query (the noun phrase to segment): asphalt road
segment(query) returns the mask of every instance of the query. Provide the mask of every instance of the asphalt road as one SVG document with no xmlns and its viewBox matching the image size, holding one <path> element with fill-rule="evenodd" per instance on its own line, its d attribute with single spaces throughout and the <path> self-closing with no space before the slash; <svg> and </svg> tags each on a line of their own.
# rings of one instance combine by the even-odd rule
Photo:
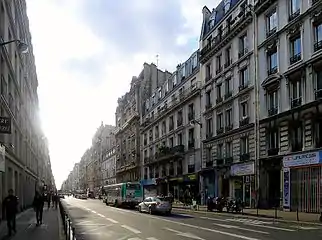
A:
<svg viewBox="0 0 322 240">
<path fill-rule="evenodd" d="M 70 197 L 67 197 L 62 201 L 71 217 L 76 230 L 76 240 L 140 240 L 203 240 L 236 240 L 240 239 L 249 240 L 283 240 L 287 239 L 298 240 L 308 239 L 313 240 L 318 239 L 322 239 L 322 226 L 308 225 L 297 225 L 293 223 L 281 223 L 270 220 L 262 220 L 237 218 L 233 216 L 221 216 L 214 214 L 197 215 L 195 214 L 188 215 L 188 214 L 174 212 L 171 216 L 158 216 L 141 213 L 131 210 L 108 207 L 99 200 L 81 200 Z"/>
</svg>

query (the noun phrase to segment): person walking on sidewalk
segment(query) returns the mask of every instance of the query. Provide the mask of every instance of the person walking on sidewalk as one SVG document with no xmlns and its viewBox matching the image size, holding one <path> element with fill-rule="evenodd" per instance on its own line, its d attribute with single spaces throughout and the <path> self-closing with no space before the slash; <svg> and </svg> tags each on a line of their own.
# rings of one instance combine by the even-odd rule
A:
<svg viewBox="0 0 322 240">
<path fill-rule="evenodd" d="M 47 194 L 47 198 L 48 210 L 50 209 L 51 198 L 52 196 L 50 192 Z"/>
<path fill-rule="evenodd" d="M 56 210 L 58 206 L 58 204 L 59 198 L 57 192 L 53 195 L 53 208 L 54 206 Z"/>
<path fill-rule="evenodd" d="M 43 212 L 44 202 L 44 196 L 42 195 L 37 191 L 36 190 L 35 196 L 33 202 L 33 206 L 36 213 L 37 226 L 41 225 L 42 223 Z"/>
<path fill-rule="evenodd" d="M 3 204 L 3 213 L 5 213 L 7 221 L 8 235 L 11 236 L 12 232 L 16 233 L 16 218 L 18 202 L 18 197 L 14 195 L 14 193 L 13 189 L 10 189 L 8 192 L 8 196 L 4 199 Z"/>
</svg>

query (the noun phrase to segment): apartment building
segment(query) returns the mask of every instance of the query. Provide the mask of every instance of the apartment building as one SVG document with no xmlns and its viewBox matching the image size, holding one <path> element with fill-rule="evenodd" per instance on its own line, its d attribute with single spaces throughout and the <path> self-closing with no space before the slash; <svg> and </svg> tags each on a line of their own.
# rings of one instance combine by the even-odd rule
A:
<svg viewBox="0 0 322 240">
<path fill-rule="evenodd" d="M 117 182 L 138 181 L 141 179 L 140 172 L 140 113 L 145 110 L 141 108 L 142 104 L 165 80 L 170 74 L 166 71 L 159 70 L 156 65 L 144 63 L 142 72 L 141 72 L 138 77 L 133 77 L 131 83 L 130 91 L 120 98 L 118 100 L 118 106 L 116 110 L 116 125 L 117 127 L 115 132 L 116 142 L 116 156 L 117 160 L 116 165 Z"/>
<path fill-rule="evenodd" d="M 199 61 L 198 50 L 185 62 L 178 65 L 176 71 L 166 80 L 164 84 L 159 86 L 143 104 L 144 111 L 141 118 L 141 143 L 142 183 L 147 191 L 165 195 L 171 192 L 177 199 L 183 196 L 183 192 L 188 189 L 191 194 L 197 194 L 199 185 L 197 173 L 201 168 L 200 131 L 200 115 L 200 92 L 201 87 L 199 75 Z"/>
<path fill-rule="evenodd" d="M 110 148 L 105 150 L 103 154 L 102 170 L 103 184 L 102 186 L 110 184 L 115 184 L 116 182 L 116 154 L 115 145 Z"/>
<path fill-rule="evenodd" d="M 202 11 L 203 17 L 200 44 L 201 79 L 203 83 L 202 96 L 203 133 L 205 137 L 203 144 L 203 157 L 201 177 L 201 183 L 203 194 L 203 201 L 209 196 L 229 196 L 243 199 L 247 208 L 255 205 L 253 194 L 255 190 L 254 135 L 254 76 L 253 31 L 254 33 L 253 15 L 249 9 L 246 1 L 234 1 L 224 0 L 215 8 L 211 11 L 205 6 Z"/>
<path fill-rule="evenodd" d="M 24 208 L 31 205 L 34 197 L 35 190 L 46 184 L 48 188 L 55 188 L 51 168 L 47 141 L 39 127 L 40 123 L 38 115 L 39 110 L 37 93 L 38 83 L 36 71 L 28 19 L 26 11 L 26 4 L 25 0 L 9 1 L 0 0 L 0 61 L 1 87 L 0 116 L 11 118 L 11 134 L 0 134 L 0 142 L 5 148 L 5 158 L 4 167 L 0 173 L 0 205 L 6 194 L 9 189 L 13 189 L 16 195 L 19 197 L 20 209 Z M 29 52 L 21 52 L 21 42 L 28 44 Z"/>
<path fill-rule="evenodd" d="M 260 86 L 260 167 L 260 195 L 261 205 L 265 207 L 280 206 L 292 211 L 319 212 L 322 206 L 321 194 L 322 190 L 321 144 L 322 134 L 321 116 L 322 80 L 322 8 L 321 1 L 314 0 L 304 1 L 286 0 L 288 1 L 261 1 L 256 10 L 258 17 L 258 54 L 260 66 L 259 70 Z"/>
</svg>

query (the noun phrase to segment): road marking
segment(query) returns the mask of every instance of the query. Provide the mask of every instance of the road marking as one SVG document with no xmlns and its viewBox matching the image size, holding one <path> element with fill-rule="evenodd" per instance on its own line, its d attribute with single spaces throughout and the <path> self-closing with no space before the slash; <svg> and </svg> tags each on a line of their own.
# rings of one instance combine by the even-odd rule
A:
<svg viewBox="0 0 322 240">
<path fill-rule="evenodd" d="M 135 237 L 133 238 L 129 238 L 126 240 L 143 240 L 141 238 Z"/>
<path fill-rule="evenodd" d="M 185 237 L 194 239 L 199 240 L 204 240 L 204 239 L 197 236 L 191 233 L 187 232 L 183 232 L 169 228 L 164 228 L 164 229 L 175 233 L 176 235 Z"/>
<path fill-rule="evenodd" d="M 110 218 L 105 217 L 105 219 L 115 224 L 119 223 L 118 222 L 118 221 L 115 220 Z"/>
<path fill-rule="evenodd" d="M 231 229 L 229 228 L 233 229 L 237 229 L 246 231 L 258 233 L 263 234 L 270 234 L 267 232 L 261 231 L 252 229 L 248 229 L 246 228 L 233 225 L 220 224 L 212 223 L 217 226 L 226 228 Z"/>
<path fill-rule="evenodd" d="M 248 237 L 240 234 L 236 234 L 228 232 L 218 230 L 202 227 L 189 224 L 181 222 L 179 222 L 164 218 L 160 218 L 153 216 L 149 215 L 145 215 L 137 212 L 125 210 L 123 209 L 119 209 L 117 210 L 121 211 L 137 215 L 143 216 L 148 218 L 152 218 L 158 220 L 175 224 L 188 227 L 193 228 L 200 230 L 208 231 L 224 235 L 241 239 L 250 240 L 261 240 L 257 238 Z M 111 209 L 113 208 L 111 207 L 110 207 Z"/>
<path fill-rule="evenodd" d="M 77 223 L 74 225 L 88 226 L 106 226 L 106 224 L 102 224 L 90 223 Z"/>
<path fill-rule="evenodd" d="M 159 240 L 157 238 L 151 237 L 149 237 L 145 239 L 149 240 Z"/>
<path fill-rule="evenodd" d="M 290 227 L 303 230 L 317 230 L 320 228 L 312 227 L 298 226 L 300 225 L 297 226 L 293 225 L 291 226 Z"/>
<path fill-rule="evenodd" d="M 121 225 L 121 227 L 122 227 L 136 234 L 138 234 L 142 232 L 138 230 L 129 226 L 125 225 Z"/>
<path fill-rule="evenodd" d="M 202 219 L 210 220 L 214 221 L 229 222 L 227 219 L 211 218 L 207 217 L 199 217 Z"/>
<path fill-rule="evenodd" d="M 248 223 L 257 224 L 261 225 L 259 224 L 273 224 L 273 222 L 266 222 L 258 220 L 246 219 L 240 219 L 233 218 L 229 219 L 225 219 L 229 221 L 240 222 L 244 223 L 244 222 Z"/>
<path fill-rule="evenodd" d="M 97 212 L 92 210 L 91 211 L 92 213 L 97 214 Z"/>
<path fill-rule="evenodd" d="M 90 223 L 92 221 L 82 221 L 77 223 L 75 223 L 81 225 L 86 223 Z"/>
<path fill-rule="evenodd" d="M 257 227 L 259 227 L 271 229 L 285 231 L 289 232 L 293 232 L 296 230 L 284 228 L 271 226 L 262 225 L 254 224 L 244 223 L 244 225 L 252 226 Z"/>
<path fill-rule="evenodd" d="M 97 213 L 98 216 L 105 218 L 105 216 L 103 214 Z"/>
</svg>

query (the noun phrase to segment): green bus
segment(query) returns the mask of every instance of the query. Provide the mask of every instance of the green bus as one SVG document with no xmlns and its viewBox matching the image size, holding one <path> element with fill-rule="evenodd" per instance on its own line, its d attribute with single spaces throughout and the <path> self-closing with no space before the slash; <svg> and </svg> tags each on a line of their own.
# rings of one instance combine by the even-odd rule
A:
<svg viewBox="0 0 322 240">
<path fill-rule="evenodd" d="M 114 184 L 104 186 L 102 192 L 103 190 L 103 196 L 104 194 L 103 200 L 106 204 L 107 205 L 112 205 L 116 207 L 129 207 L 133 208 L 138 205 L 142 200 L 143 202 L 143 190 L 140 183 L 138 182 L 128 182 L 124 183 Z"/>
</svg>

